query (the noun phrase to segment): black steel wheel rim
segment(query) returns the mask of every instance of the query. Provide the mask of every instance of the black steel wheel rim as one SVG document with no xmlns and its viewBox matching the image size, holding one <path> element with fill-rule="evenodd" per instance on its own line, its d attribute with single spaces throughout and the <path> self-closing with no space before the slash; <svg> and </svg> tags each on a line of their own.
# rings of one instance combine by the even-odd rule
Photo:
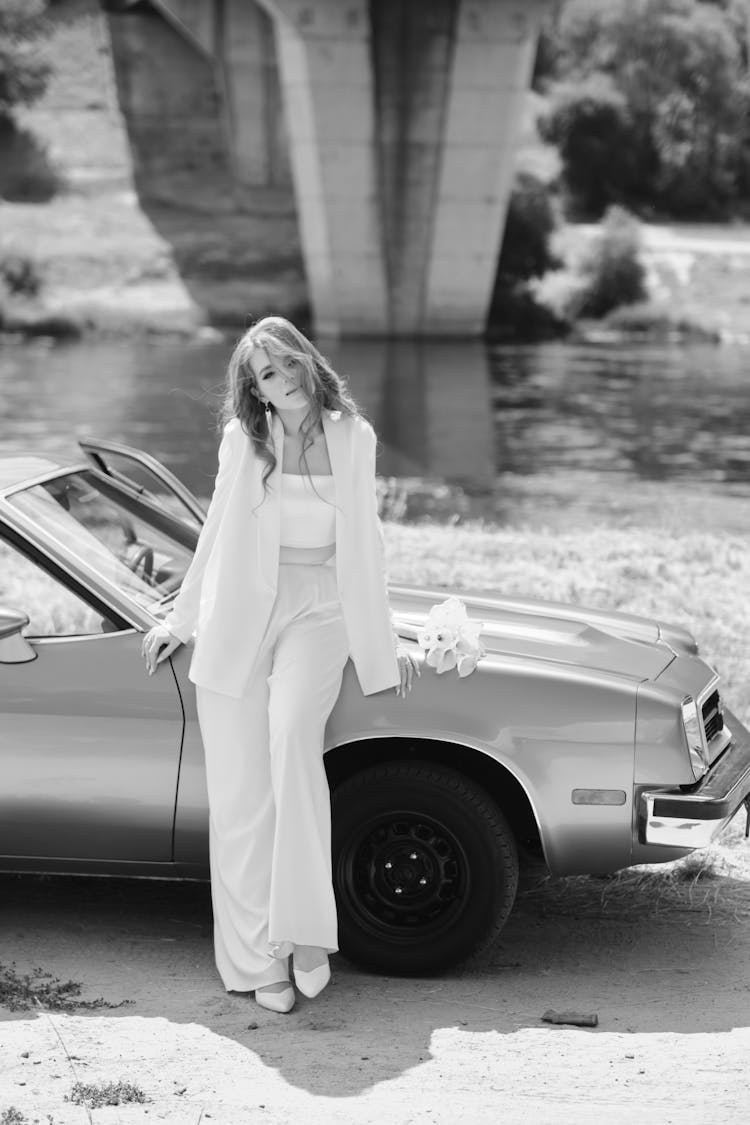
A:
<svg viewBox="0 0 750 1125">
<path fill-rule="evenodd" d="M 369 818 L 352 831 L 339 850 L 337 862 L 337 889 L 342 902 L 361 930 L 394 943 L 409 944 L 428 938 L 433 939 L 452 925 L 467 905 L 470 893 L 469 861 L 459 838 L 441 821 L 417 811 L 397 811 Z"/>
</svg>

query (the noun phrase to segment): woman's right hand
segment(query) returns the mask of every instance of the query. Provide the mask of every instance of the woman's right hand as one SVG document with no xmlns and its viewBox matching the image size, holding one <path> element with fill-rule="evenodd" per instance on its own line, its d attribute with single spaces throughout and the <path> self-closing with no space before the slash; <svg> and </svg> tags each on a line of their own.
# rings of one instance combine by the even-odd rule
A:
<svg viewBox="0 0 750 1125">
<path fill-rule="evenodd" d="M 166 626 L 160 624 L 155 626 L 145 634 L 142 644 L 142 654 L 144 658 L 148 675 L 153 674 L 158 664 L 171 655 L 182 642 L 170 632 Z"/>
</svg>

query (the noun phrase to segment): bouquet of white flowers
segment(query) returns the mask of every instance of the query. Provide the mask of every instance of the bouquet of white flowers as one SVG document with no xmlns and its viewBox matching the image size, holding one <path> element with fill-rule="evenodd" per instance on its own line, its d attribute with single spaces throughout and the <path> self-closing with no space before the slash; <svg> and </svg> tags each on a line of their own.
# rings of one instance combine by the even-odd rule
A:
<svg viewBox="0 0 750 1125">
<path fill-rule="evenodd" d="M 418 642 L 426 654 L 426 664 L 434 667 L 439 674 L 456 667 L 460 678 L 468 675 L 476 668 L 479 658 L 486 653 L 478 639 L 483 623 L 470 620 L 464 603 L 458 597 L 451 597 L 431 608 L 424 626 L 417 633 Z"/>
</svg>

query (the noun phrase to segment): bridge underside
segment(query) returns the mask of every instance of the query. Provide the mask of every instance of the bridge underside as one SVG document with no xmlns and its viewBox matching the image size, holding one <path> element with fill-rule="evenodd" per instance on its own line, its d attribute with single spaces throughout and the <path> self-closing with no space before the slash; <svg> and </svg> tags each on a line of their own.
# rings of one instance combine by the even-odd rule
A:
<svg viewBox="0 0 750 1125">
<path fill-rule="evenodd" d="M 107 3 L 120 101 L 130 134 L 137 185 L 142 198 L 162 207 L 161 218 L 168 227 L 169 204 L 181 204 L 207 232 L 199 253 L 210 259 L 212 221 L 233 239 L 238 285 L 246 278 L 248 317 L 275 310 L 292 315 L 308 303 L 315 332 L 322 335 L 466 336 L 482 334 L 494 281 L 514 163 L 514 148 L 546 0 L 315 0 L 111 0 Z"/>
</svg>

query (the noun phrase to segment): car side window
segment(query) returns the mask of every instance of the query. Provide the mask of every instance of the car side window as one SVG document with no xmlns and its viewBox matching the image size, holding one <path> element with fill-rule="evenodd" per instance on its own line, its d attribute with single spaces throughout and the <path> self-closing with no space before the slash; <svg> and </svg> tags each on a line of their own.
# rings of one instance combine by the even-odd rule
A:
<svg viewBox="0 0 750 1125">
<path fill-rule="evenodd" d="M 23 631 L 26 637 L 65 637 L 97 634 L 114 631 L 116 626 L 80 598 L 38 564 L 6 542 L 0 541 L 0 604 L 26 613 L 31 621 Z"/>
</svg>

